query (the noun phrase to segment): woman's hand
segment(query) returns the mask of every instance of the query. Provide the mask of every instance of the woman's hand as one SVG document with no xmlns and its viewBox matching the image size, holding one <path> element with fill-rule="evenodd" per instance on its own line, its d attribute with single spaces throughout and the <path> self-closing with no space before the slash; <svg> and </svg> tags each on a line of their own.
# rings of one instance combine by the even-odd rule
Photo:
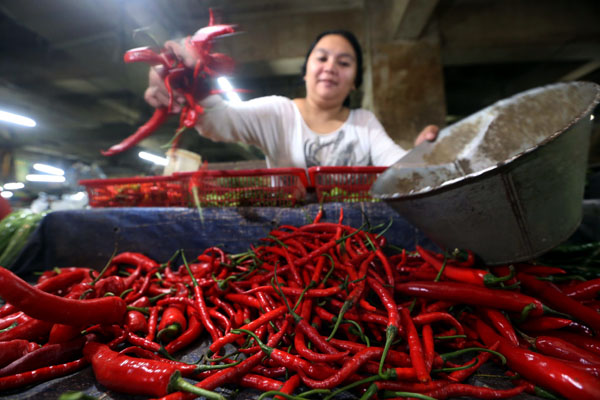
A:
<svg viewBox="0 0 600 400">
<path fill-rule="evenodd" d="M 414 145 L 417 146 L 423 142 L 426 141 L 435 141 L 439 132 L 439 127 L 435 125 L 428 125 L 421 131 L 417 137 L 414 142 Z"/>
<path fill-rule="evenodd" d="M 169 103 L 169 94 L 164 82 L 165 71 L 163 66 L 156 66 L 149 69 L 149 84 L 144 94 L 144 98 L 153 108 L 168 107 Z M 167 41 L 164 46 L 165 50 L 172 53 L 176 59 L 181 61 L 187 68 L 193 69 L 199 59 L 199 57 L 193 49 L 187 48 L 183 41 Z M 179 113 L 185 102 L 185 98 L 178 90 L 173 89 L 173 103 L 171 113 Z"/>
</svg>

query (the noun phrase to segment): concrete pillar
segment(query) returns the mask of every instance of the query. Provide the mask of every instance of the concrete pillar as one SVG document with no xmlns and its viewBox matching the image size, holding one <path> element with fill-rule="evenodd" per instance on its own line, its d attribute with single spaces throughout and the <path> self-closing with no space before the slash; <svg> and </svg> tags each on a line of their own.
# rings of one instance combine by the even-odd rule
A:
<svg viewBox="0 0 600 400">
<path fill-rule="evenodd" d="M 379 9 L 368 12 L 367 34 L 368 40 L 367 50 L 368 58 L 365 89 L 363 100 L 363 107 L 371 109 L 378 117 L 389 135 L 404 148 L 412 148 L 415 137 L 428 123 L 444 127 L 446 112 L 442 62 L 437 29 L 430 24 L 425 32 L 416 40 L 392 40 L 393 34 L 382 32 L 382 27 L 391 25 L 385 21 L 386 14 Z"/>
</svg>

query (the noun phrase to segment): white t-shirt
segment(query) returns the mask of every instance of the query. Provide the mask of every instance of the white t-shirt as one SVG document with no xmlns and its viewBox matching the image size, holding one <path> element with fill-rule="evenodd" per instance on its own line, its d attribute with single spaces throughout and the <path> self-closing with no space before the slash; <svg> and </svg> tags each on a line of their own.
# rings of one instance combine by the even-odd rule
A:
<svg viewBox="0 0 600 400">
<path fill-rule="evenodd" d="M 267 167 L 294 167 L 307 168 L 313 166 L 390 166 L 407 153 L 388 136 L 380 123 L 372 112 L 362 109 L 351 110 L 348 118 L 340 128 L 328 134 L 317 134 L 308 127 L 294 102 L 286 97 L 278 96 L 261 97 L 240 103 L 229 103 L 217 95 L 206 97 L 200 104 L 206 109 L 204 115 L 200 117 L 197 127 L 202 135 L 214 141 L 233 142 L 241 142 L 257 146 L 266 154 Z"/>
</svg>

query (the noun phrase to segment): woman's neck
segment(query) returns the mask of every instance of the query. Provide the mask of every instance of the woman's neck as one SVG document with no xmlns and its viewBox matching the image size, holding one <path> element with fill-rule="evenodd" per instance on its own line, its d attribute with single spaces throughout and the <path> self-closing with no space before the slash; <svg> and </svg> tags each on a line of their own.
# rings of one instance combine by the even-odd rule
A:
<svg viewBox="0 0 600 400">
<path fill-rule="evenodd" d="M 349 115 L 349 109 L 339 104 L 332 105 L 322 104 L 318 104 L 307 98 L 298 98 L 293 100 L 297 106 L 306 124 L 316 133 L 330 133 L 341 127 L 345 122 Z"/>
</svg>

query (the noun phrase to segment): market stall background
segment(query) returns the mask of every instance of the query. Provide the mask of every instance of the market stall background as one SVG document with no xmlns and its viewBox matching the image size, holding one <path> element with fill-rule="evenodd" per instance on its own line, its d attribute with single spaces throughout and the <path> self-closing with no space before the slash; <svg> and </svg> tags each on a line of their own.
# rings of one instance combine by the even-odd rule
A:
<svg viewBox="0 0 600 400">
<path fill-rule="evenodd" d="M 495 101 L 531 88 L 560 81 L 585 80 L 599 83 L 600 28 L 597 22 L 600 4 L 593 0 L 568 1 L 422 0 L 332 0 L 260 0 L 182 0 L 84 1 L 60 0 L 49 2 L 27 0 L 0 3 L 0 46 L 3 56 L 0 60 L 0 107 L 30 116 L 39 122 L 34 129 L 0 124 L 0 155 L 2 171 L 1 184 L 24 178 L 36 161 L 64 168 L 66 183 L 29 183 L 10 200 L 17 206 L 28 205 L 41 191 L 55 196 L 80 190 L 79 179 L 149 175 L 162 172 L 137 156 L 141 149 L 161 155 L 176 126 L 175 118 L 133 150 L 113 157 L 103 157 L 99 152 L 124 139 L 151 116 L 152 110 L 142 99 L 147 83 L 147 66 L 123 63 L 125 50 L 187 35 L 207 24 L 209 6 L 223 22 L 237 24 L 240 34 L 220 39 L 214 48 L 235 58 L 238 67 L 231 80 L 235 87 L 249 90 L 244 99 L 270 94 L 297 96 L 303 91 L 300 69 L 307 47 L 317 33 L 325 29 L 344 28 L 354 31 L 364 46 L 366 63 L 365 83 L 353 102 L 374 111 L 395 140 L 409 148 L 415 134 L 429 122 L 444 126 L 481 109 Z M 199 153 L 210 164 L 245 161 L 246 165 L 265 165 L 257 149 L 232 144 L 213 143 L 187 131 L 180 147 Z M 598 162 L 598 123 L 594 125 L 591 165 Z"/>
</svg>

